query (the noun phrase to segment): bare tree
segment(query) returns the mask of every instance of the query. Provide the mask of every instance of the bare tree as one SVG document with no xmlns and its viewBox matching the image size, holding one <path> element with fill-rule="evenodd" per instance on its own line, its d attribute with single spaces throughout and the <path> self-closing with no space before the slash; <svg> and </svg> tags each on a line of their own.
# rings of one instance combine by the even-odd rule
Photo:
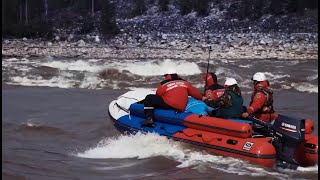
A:
<svg viewBox="0 0 320 180">
<path fill-rule="evenodd" d="M 22 0 L 20 0 L 19 3 L 19 13 L 20 11 L 19 16 L 19 23 L 23 23 L 23 16 L 22 18 L 23 14 L 23 6 L 22 8 L 23 5 Z"/>
<path fill-rule="evenodd" d="M 92 1 L 92 18 L 94 15 L 94 0 L 90 0 Z"/>
<path fill-rule="evenodd" d="M 44 0 L 45 12 L 45 21 L 47 24 L 48 10 L 48 4 L 47 0 Z"/>
<path fill-rule="evenodd" d="M 25 24 L 28 24 L 28 0 L 25 0 Z"/>
</svg>

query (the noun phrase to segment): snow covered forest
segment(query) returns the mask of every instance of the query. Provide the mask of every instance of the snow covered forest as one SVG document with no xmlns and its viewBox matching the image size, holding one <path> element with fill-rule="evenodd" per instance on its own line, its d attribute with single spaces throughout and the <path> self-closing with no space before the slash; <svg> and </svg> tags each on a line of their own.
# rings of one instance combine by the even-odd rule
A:
<svg viewBox="0 0 320 180">
<path fill-rule="evenodd" d="M 318 9 L 318 0 L 312 0 L 228 0 L 112 0 L 114 1 L 106 0 L 2 0 L 2 38 L 40 38 L 51 39 L 58 35 L 61 39 L 66 39 L 72 34 L 73 36 L 82 35 L 93 33 L 106 38 L 111 38 L 120 33 L 134 33 L 149 34 L 161 32 L 187 33 L 202 32 L 236 32 L 240 33 L 251 32 L 272 32 L 305 33 L 318 31 L 318 17 L 317 13 Z"/>
</svg>

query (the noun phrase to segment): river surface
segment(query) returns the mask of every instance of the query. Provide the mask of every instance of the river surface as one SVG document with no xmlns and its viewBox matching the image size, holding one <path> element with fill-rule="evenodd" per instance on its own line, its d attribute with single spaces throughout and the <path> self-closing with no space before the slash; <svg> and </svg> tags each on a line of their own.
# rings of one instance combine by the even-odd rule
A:
<svg viewBox="0 0 320 180">
<path fill-rule="evenodd" d="M 206 61 L 162 60 L 86 59 L 64 59 L 48 57 L 41 58 L 2 58 L 2 178 L 7 179 L 152 179 L 249 179 L 318 179 L 318 166 L 305 168 L 299 167 L 297 171 L 284 170 L 272 168 L 263 168 L 234 158 L 218 156 L 185 144 L 171 140 L 151 133 L 147 134 L 125 135 L 119 133 L 113 126 L 108 114 L 108 104 L 120 95 L 131 89 L 144 88 L 154 89 L 162 79 L 161 75 L 163 70 L 169 67 L 175 66 L 182 78 L 189 81 L 201 90 L 204 88 L 201 78 L 206 69 Z M 318 61 L 314 60 L 210 60 L 210 69 L 218 74 L 218 80 L 223 84 L 226 77 L 232 77 L 236 78 L 244 95 L 244 104 L 248 105 L 251 89 L 251 76 L 258 71 L 264 72 L 269 80 L 274 91 L 274 105 L 277 112 L 295 117 L 308 118 L 314 121 L 316 127 L 313 134 L 318 135 Z"/>
</svg>

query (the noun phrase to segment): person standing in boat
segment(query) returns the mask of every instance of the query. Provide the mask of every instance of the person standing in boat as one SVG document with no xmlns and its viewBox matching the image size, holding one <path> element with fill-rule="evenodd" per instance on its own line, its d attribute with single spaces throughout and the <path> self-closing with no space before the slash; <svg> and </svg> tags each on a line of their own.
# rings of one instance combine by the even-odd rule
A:
<svg viewBox="0 0 320 180">
<path fill-rule="evenodd" d="M 181 112 L 185 111 L 186 106 L 188 101 L 188 97 L 189 95 L 199 100 L 202 100 L 202 96 L 200 92 L 187 81 L 180 78 L 175 69 L 171 68 L 164 73 L 165 80 L 160 83 L 156 91 L 156 94 L 148 94 L 144 100 L 144 111 L 146 118 L 145 120 L 141 122 L 141 125 L 146 126 L 153 126 L 154 120 L 154 108 L 167 109 L 172 109 L 177 110 Z"/>
<path fill-rule="evenodd" d="M 203 101 L 209 106 L 215 108 L 215 109 L 208 114 L 212 116 L 224 118 L 240 118 L 242 114 L 243 110 L 243 100 L 239 86 L 237 85 L 237 81 L 233 78 L 227 78 L 224 85 L 225 89 L 225 92 L 219 97 L 214 100 L 206 99 Z"/>
<path fill-rule="evenodd" d="M 205 93 L 203 99 L 202 99 L 203 101 L 207 99 L 212 100 L 214 100 L 219 97 L 223 95 L 225 91 L 225 90 L 224 86 L 220 85 L 217 81 L 217 77 L 215 73 L 211 72 L 205 74 L 202 79 L 206 82 L 205 87 Z"/>
<path fill-rule="evenodd" d="M 253 89 L 254 91 L 252 95 L 250 104 L 246 111 L 242 115 L 243 118 L 247 118 L 250 114 L 251 115 L 265 122 L 269 122 L 269 123 L 273 121 L 277 118 L 277 115 L 274 110 L 273 105 L 273 92 L 270 88 L 269 85 L 270 85 L 264 73 L 260 72 L 258 72 L 253 75 L 252 79 L 253 83 Z"/>
</svg>

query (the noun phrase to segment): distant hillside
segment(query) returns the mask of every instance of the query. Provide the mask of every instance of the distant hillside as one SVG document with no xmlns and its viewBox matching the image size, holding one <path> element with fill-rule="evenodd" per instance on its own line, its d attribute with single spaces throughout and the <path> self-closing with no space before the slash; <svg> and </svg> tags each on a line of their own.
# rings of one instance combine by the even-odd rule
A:
<svg viewBox="0 0 320 180">
<path fill-rule="evenodd" d="M 50 39 L 58 37 L 61 40 L 70 40 L 74 37 L 78 36 L 95 35 L 110 38 L 118 34 L 146 34 L 169 33 L 228 33 L 265 32 L 302 33 L 314 33 L 318 32 L 318 0 L 312 0 L 307 1 L 297 0 L 186 0 L 116 0 L 112 1 L 106 0 L 67 0 L 63 1 L 45 0 L 26 0 L 16 1 L 2 0 L 2 36 L 5 38 L 43 38 Z"/>
</svg>

